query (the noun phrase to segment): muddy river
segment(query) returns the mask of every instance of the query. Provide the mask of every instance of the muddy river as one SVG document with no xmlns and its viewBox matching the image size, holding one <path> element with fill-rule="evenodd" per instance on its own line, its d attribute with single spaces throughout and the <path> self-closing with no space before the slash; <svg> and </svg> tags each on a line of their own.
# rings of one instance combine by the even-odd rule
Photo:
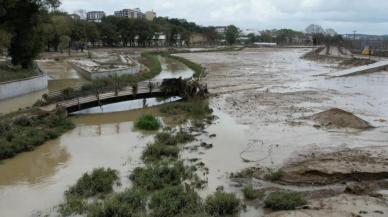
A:
<svg viewBox="0 0 388 217">
<path fill-rule="evenodd" d="M 228 178 L 230 173 L 252 166 L 278 167 L 304 153 L 333 150 L 348 147 L 378 148 L 388 143 L 388 126 L 383 120 L 388 120 L 388 98 L 388 72 L 382 72 L 345 78 L 328 79 L 319 75 L 336 69 L 334 65 L 314 63 L 300 58 L 308 49 L 247 49 L 241 52 L 203 53 L 179 54 L 189 59 L 203 64 L 208 70 L 206 81 L 213 95 L 210 100 L 210 104 L 218 118 L 192 145 L 198 145 L 201 141 L 213 144 L 213 148 L 208 150 L 200 149 L 198 153 L 185 150 L 182 154 L 182 159 L 199 158 L 209 169 L 207 187 L 199 193 L 203 196 L 215 191 L 218 186 L 224 186 L 225 191 L 239 192 L 239 188 Z M 144 101 L 113 105 L 104 109 L 102 114 L 95 114 L 103 111 L 99 108 L 86 111 L 72 118 L 78 127 L 56 140 L 51 141 L 31 152 L 19 155 L 15 158 L 0 163 L 0 216 L 15 217 L 31 215 L 40 211 L 46 212 L 62 201 L 64 189 L 71 185 L 84 173 L 98 167 L 110 167 L 119 171 L 125 187 L 130 185 L 127 178 L 133 168 L 141 164 L 140 156 L 146 144 L 152 140 L 152 136 L 133 130 L 133 123 L 142 113 L 151 113 L 158 115 L 157 108 L 149 108 L 117 112 L 116 111 L 143 107 Z M 305 117 L 332 107 L 336 107 L 350 111 L 368 121 L 377 128 L 368 131 L 350 130 L 333 130 L 317 129 Z M 249 205 L 247 211 L 240 216 L 254 217 L 263 216 L 264 210 Z M 150 106 L 160 103 L 155 100 L 145 102 Z M 178 70 L 184 76 L 186 71 Z"/>
</svg>

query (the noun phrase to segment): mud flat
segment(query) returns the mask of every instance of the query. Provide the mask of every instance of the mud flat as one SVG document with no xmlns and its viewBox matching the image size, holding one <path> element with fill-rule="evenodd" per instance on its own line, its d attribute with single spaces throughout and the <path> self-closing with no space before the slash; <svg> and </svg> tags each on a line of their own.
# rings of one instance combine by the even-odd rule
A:
<svg viewBox="0 0 388 217">
<path fill-rule="evenodd" d="M 371 147 L 360 149 L 347 149 L 339 151 L 324 153 L 313 153 L 310 155 L 305 155 L 296 161 L 282 167 L 283 175 L 279 181 L 283 183 L 293 184 L 318 185 L 324 185 L 338 183 L 343 183 L 347 181 L 357 181 L 355 182 L 381 180 L 388 179 L 388 147 L 384 146 L 379 147 Z M 260 176 L 257 178 L 265 178 Z"/>
<path fill-rule="evenodd" d="M 292 212 L 276 213 L 272 216 L 348 216 L 382 216 L 387 214 L 381 206 L 387 203 L 386 199 L 369 197 L 355 187 L 349 187 L 348 192 L 361 194 L 362 196 L 337 195 L 345 192 L 348 184 L 355 182 L 362 189 L 373 192 L 388 188 L 383 182 L 387 177 L 387 169 L 388 158 L 386 146 L 388 139 L 388 128 L 386 122 L 388 118 L 388 110 L 384 109 L 388 102 L 383 95 L 387 93 L 388 75 L 385 71 L 353 77 L 329 79 L 317 75 L 341 70 L 343 66 L 338 66 L 339 61 L 327 62 L 317 62 L 301 58 L 310 49 L 245 49 L 240 52 L 178 54 L 206 67 L 208 74 L 205 79 L 209 87 L 209 91 L 216 96 L 211 99 L 212 106 L 229 115 L 239 124 L 245 127 L 245 143 L 239 145 L 240 150 L 239 155 L 235 154 L 235 162 L 245 162 L 247 168 L 252 164 L 257 168 L 282 169 L 285 173 L 278 185 L 264 184 L 252 185 L 257 189 L 261 189 L 265 186 L 273 186 L 266 190 L 285 189 L 299 191 L 309 189 L 313 184 L 329 188 L 331 184 L 340 185 L 336 191 L 329 194 L 321 194 L 313 188 L 312 193 L 319 196 L 310 199 L 318 201 L 327 199 L 334 208 L 303 210 Z M 352 211 L 353 198 L 363 208 L 368 204 L 378 204 L 379 208 Z M 342 199 L 346 199 L 350 208 L 345 210 L 335 204 Z M 223 181 L 224 185 L 239 186 L 244 184 L 231 182 Z M 243 183 L 258 183 L 257 178 Z M 234 172 L 232 167 L 219 171 Z M 318 125 L 336 125 L 336 127 L 318 127 Z M 208 164 L 211 177 L 213 164 Z M 217 172 L 220 181 L 225 179 L 221 177 L 222 172 Z M 256 206 L 260 206 L 261 202 L 257 200 Z M 263 175 L 255 177 L 263 180 Z M 385 214 L 380 215 L 380 210 Z M 364 215 L 365 210 L 368 214 Z"/>
<path fill-rule="evenodd" d="M 381 217 L 385 216 L 388 212 L 388 207 L 386 203 L 383 199 L 365 196 L 360 196 L 345 194 L 341 194 L 341 195 L 333 197 L 321 199 L 317 199 L 310 202 L 306 207 L 307 209 L 295 211 L 290 211 L 276 212 L 265 216 L 268 217 L 287 217 L 291 216 L 296 217 L 319 217 L 323 216 L 336 217 L 352 217 L 356 216 L 369 217 Z"/>
</svg>

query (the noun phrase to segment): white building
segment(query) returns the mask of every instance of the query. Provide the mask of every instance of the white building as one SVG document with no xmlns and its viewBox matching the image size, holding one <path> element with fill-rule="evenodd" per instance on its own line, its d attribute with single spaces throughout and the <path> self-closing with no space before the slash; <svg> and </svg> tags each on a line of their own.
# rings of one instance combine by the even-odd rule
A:
<svg viewBox="0 0 388 217">
<path fill-rule="evenodd" d="M 216 25 L 215 30 L 217 33 L 222 35 L 226 33 L 228 27 L 226 26 L 217 26 Z"/>
<path fill-rule="evenodd" d="M 105 16 L 105 12 L 101 11 L 91 11 L 87 13 L 87 20 L 93 22 L 101 22 L 102 18 L 106 17 Z"/>
<path fill-rule="evenodd" d="M 252 34 L 256 36 L 260 36 L 261 34 L 259 30 L 251 29 L 246 29 L 242 30 L 240 35 L 243 36 L 249 36 L 247 35 Z"/>
<path fill-rule="evenodd" d="M 138 8 L 134 8 L 136 9 L 124 9 L 119 11 L 115 11 L 114 14 L 115 16 L 120 17 L 125 17 L 130 18 L 141 19 L 145 18 L 145 14 L 141 12 L 142 11 Z"/>
<path fill-rule="evenodd" d="M 147 11 L 145 14 L 145 18 L 149 21 L 153 21 L 156 17 L 156 13 L 153 11 Z"/>
</svg>

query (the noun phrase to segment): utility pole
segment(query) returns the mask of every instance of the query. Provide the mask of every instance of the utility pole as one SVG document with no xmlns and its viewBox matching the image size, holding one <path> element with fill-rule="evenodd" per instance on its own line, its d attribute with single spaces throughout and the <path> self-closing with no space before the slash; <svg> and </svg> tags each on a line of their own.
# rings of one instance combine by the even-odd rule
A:
<svg viewBox="0 0 388 217">
<path fill-rule="evenodd" d="M 356 32 L 358 31 L 354 30 L 353 33 L 354 33 L 353 36 L 353 40 L 356 40 Z"/>
</svg>

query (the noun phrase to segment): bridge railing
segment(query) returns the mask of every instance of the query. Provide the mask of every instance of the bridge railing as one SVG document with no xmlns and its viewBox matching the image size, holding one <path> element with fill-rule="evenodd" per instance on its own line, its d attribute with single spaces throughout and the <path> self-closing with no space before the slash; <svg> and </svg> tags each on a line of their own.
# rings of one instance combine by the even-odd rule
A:
<svg viewBox="0 0 388 217">
<path fill-rule="evenodd" d="M 105 86 L 97 88 L 85 88 L 85 86 L 80 85 L 76 85 L 60 90 L 56 91 L 52 91 L 42 97 L 48 105 L 49 104 L 63 101 L 76 100 L 80 98 L 89 98 L 95 96 L 96 99 L 99 95 L 110 94 L 110 97 L 114 97 L 112 96 L 121 94 L 120 95 L 124 94 L 128 95 L 132 94 L 152 92 L 159 91 L 161 90 L 161 83 L 157 82 L 145 82 L 140 82 L 135 84 L 129 85 L 125 85 Z"/>
</svg>

